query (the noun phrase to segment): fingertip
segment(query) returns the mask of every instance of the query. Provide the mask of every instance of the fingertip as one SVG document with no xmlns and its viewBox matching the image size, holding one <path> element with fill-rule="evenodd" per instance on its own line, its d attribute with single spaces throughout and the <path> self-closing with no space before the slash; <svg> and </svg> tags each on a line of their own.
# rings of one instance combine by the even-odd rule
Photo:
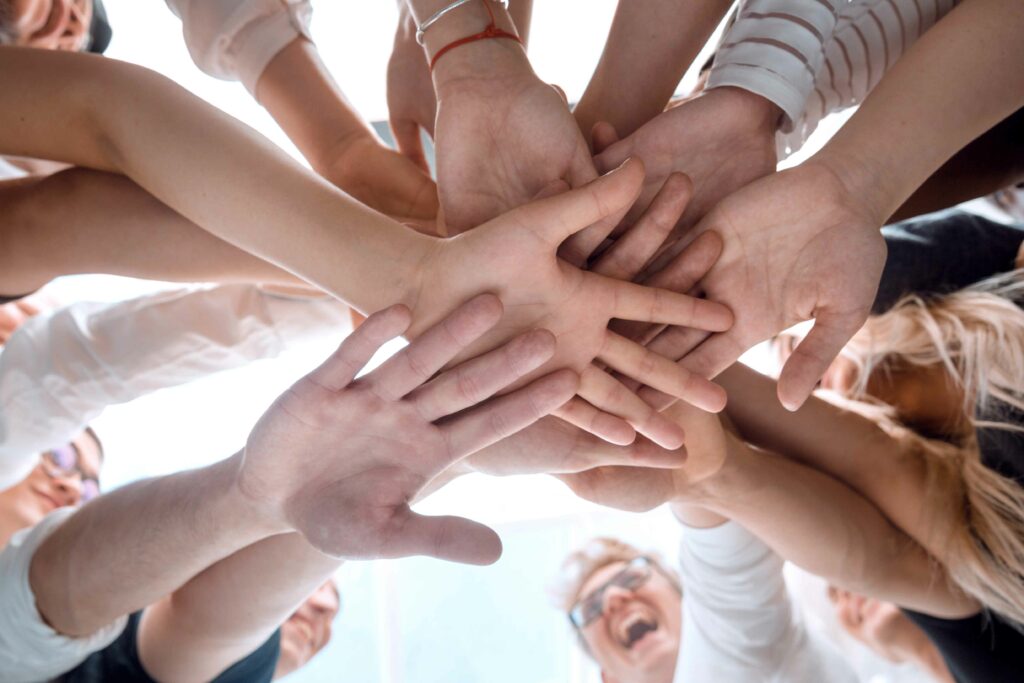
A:
<svg viewBox="0 0 1024 683">
<path fill-rule="evenodd" d="M 491 321 L 491 327 L 499 321 L 504 312 L 503 303 L 497 295 L 487 292 L 478 295 L 472 298 L 466 305 L 476 315 L 480 316 L 481 320 Z"/>
<path fill-rule="evenodd" d="M 578 391 L 580 382 L 579 375 L 571 369 L 563 368 L 548 375 L 538 381 L 543 382 L 542 389 L 543 393 L 538 402 L 549 413 L 568 403 Z"/>
<path fill-rule="evenodd" d="M 500 537 L 494 530 L 489 527 L 484 526 L 480 535 L 478 548 L 479 552 L 479 556 L 470 563 L 480 566 L 487 566 L 495 564 L 501 557 L 503 553 L 503 544 Z"/>
<path fill-rule="evenodd" d="M 602 413 L 595 417 L 593 423 L 594 433 L 603 439 L 613 444 L 623 446 L 631 445 L 635 441 L 637 434 L 633 427 L 626 421 L 606 413 Z"/>
</svg>

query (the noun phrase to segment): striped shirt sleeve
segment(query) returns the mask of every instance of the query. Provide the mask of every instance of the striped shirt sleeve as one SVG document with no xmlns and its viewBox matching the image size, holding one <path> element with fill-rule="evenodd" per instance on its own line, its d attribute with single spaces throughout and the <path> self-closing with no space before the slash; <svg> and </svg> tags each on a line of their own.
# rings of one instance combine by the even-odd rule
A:
<svg viewBox="0 0 1024 683">
<path fill-rule="evenodd" d="M 798 150 L 826 116 L 862 102 L 887 72 L 914 42 L 955 6 L 957 0 L 854 0 L 838 17 L 832 37 L 824 46 L 824 59 L 816 74 L 812 89 L 806 102 L 791 128 L 780 131 L 777 139 L 780 158 Z"/>
<path fill-rule="evenodd" d="M 741 6 L 735 22 L 724 38 L 710 71 L 707 88 L 726 86 L 739 87 L 762 96 L 778 105 L 785 115 L 781 128 L 788 132 L 799 119 L 813 90 L 816 76 L 824 60 L 824 46 L 831 41 L 839 16 L 850 5 L 850 0 L 746 0 Z"/>
</svg>

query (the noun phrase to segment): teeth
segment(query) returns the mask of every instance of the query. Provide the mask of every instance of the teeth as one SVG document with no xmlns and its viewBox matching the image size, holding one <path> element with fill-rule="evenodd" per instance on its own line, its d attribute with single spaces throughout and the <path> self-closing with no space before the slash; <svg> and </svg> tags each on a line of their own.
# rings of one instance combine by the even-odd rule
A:
<svg viewBox="0 0 1024 683">
<path fill-rule="evenodd" d="M 618 630 L 618 636 L 621 643 L 628 648 L 632 646 L 630 635 L 630 629 L 636 624 L 641 622 L 652 625 L 656 628 L 656 620 L 640 611 L 636 611 L 628 615 L 620 622 Z"/>
</svg>

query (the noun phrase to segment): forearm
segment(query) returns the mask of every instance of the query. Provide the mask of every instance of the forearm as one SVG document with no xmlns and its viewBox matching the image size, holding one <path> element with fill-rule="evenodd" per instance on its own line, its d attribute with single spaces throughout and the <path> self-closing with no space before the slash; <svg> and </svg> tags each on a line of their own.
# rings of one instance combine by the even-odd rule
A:
<svg viewBox="0 0 1024 683">
<path fill-rule="evenodd" d="M 322 174 L 355 138 L 374 135 L 371 128 L 352 107 L 321 60 L 316 45 L 300 36 L 279 52 L 268 65 L 258 81 L 255 95 L 318 173 Z"/>
<path fill-rule="evenodd" d="M 1021 133 L 1024 128 L 1024 109 L 1021 109 L 963 148 L 925 181 L 887 222 L 894 222 L 948 208 L 965 201 L 984 196 L 1001 189 L 1024 182 L 1024 137 Z"/>
<path fill-rule="evenodd" d="M 61 160 L 88 167 L 124 173 L 171 208 L 221 238 L 297 274 L 365 311 L 379 309 L 398 301 L 408 302 L 417 267 L 431 241 L 355 202 L 323 180 L 311 174 L 261 136 L 150 71 L 110 60 L 36 50 L 6 49 L 0 55 L 0 70 L 8 86 L 0 96 L 0 145 L 4 151 Z"/>
<path fill-rule="evenodd" d="M 697 487 L 695 502 L 744 526 L 770 546 L 782 557 L 838 586 L 939 616 L 963 616 L 977 608 L 972 602 L 951 590 L 944 576 L 921 546 L 890 524 L 874 505 L 842 483 L 818 471 L 768 453 L 755 451 L 730 434 L 726 463 L 716 475 Z"/>
<path fill-rule="evenodd" d="M 153 603 L 172 592 L 208 566 L 261 539 L 286 530 L 240 494 L 234 484 L 241 457 L 237 455 L 213 466 L 135 483 L 101 497 L 79 510 L 42 544 L 31 561 L 30 581 L 39 612 L 56 631 L 73 636 L 87 635 L 115 619 Z"/>
<path fill-rule="evenodd" d="M 285 284 L 304 284 L 293 275 L 218 238 L 195 225 L 121 175 L 73 167 L 45 177 L 7 181 L 0 190 L 0 204 L 6 224 L 0 235 L 0 293 L 31 292 L 55 277 L 81 273 L 103 273 L 169 281 L 202 282 L 263 282 Z"/>
<path fill-rule="evenodd" d="M 890 491 L 923 492 L 921 470 L 916 461 L 903 457 L 898 446 L 890 436 L 870 420 L 813 396 L 796 412 L 787 411 L 777 400 L 777 382 L 737 362 L 716 378 L 731 397 L 725 412 L 734 423 L 743 439 L 761 448 L 787 456 L 837 478 L 879 506 L 886 515 L 892 517 L 888 495 Z"/>
<path fill-rule="evenodd" d="M 835 168 L 881 225 L 933 172 L 965 145 L 1024 105 L 1024 45 L 1017 39 L 1024 26 L 1024 6 L 1013 0 L 966 0 L 933 27 L 898 61 L 851 119 L 814 158 Z"/>
<path fill-rule="evenodd" d="M 678 2 L 674 0 L 620 0 L 602 55 L 589 84 L 573 114 L 588 140 L 593 125 L 599 121 L 610 122 L 621 137 L 626 137 L 663 110 L 674 92 L 686 70 L 705 44 L 731 3 L 724 0 L 713 0 L 706 2 Z"/>
<path fill-rule="evenodd" d="M 301 604 L 341 566 L 342 561 L 317 552 L 298 533 L 285 533 L 265 539 L 240 550 L 203 571 L 169 596 L 147 609 L 139 633 L 140 657 L 149 673 L 158 680 L 210 680 L 226 667 L 252 651 L 268 638 Z"/>
</svg>

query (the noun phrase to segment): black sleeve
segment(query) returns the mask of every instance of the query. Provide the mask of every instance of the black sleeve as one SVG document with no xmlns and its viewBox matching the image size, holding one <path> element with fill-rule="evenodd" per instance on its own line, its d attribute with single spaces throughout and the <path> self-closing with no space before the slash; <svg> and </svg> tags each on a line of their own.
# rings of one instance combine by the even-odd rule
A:
<svg viewBox="0 0 1024 683">
<path fill-rule="evenodd" d="M 1024 224 L 1004 225 L 964 211 L 950 210 L 886 226 L 882 230 L 888 250 L 888 256 L 872 310 L 873 315 L 885 312 L 906 294 L 937 295 L 956 291 L 994 275 L 1012 270 L 1018 250 L 1024 239 Z"/>
<path fill-rule="evenodd" d="M 903 609 L 904 614 L 925 632 L 941 653 L 950 671 L 958 683 L 1013 683 L 1024 681 L 1024 635 L 1010 623 L 997 616 L 984 612 L 962 619 L 943 619 Z"/>
</svg>

